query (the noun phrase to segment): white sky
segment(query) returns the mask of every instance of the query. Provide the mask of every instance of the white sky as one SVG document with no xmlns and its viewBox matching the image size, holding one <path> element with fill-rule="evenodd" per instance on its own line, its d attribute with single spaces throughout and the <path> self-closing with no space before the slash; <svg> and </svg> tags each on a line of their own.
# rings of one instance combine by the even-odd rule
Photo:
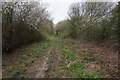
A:
<svg viewBox="0 0 120 80">
<path fill-rule="evenodd" d="M 86 0 L 43 0 L 42 1 L 42 2 L 46 3 L 50 6 L 48 6 L 48 10 L 51 14 L 51 16 L 53 19 L 54 24 L 58 23 L 58 22 L 63 20 L 66 19 L 67 19 L 68 15 L 67 13 L 70 5 L 74 2 L 81 2 L 82 1 L 82 2 Z M 95 2 L 98 0 L 88 0 L 88 1 L 92 2 L 91 1 Z M 115 1 L 115 2 L 120 0 L 112 0 L 112 2 Z M 111 3 L 111 0 L 104 0 L 104 1 L 108 1 L 106 2 L 110 1 Z M 99 1 L 103 1 L 103 0 L 99 0 Z"/>
<path fill-rule="evenodd" d="M 42 0 L 42 2 L 46 3 L 50 6 L 48 6 L 48 11 L 50 12 L 51 16 L 53 19 L 54 24 L 58 23 L 58 22 L 63 20 L 67 18 L 67 14 L 70 4 L 72 4 L 72 3 L 76 1 L 74 0 Z"/>
<path fill-rule="evenodd" d="M 67 17 L 67 12 L 71 3 L 72 2 L 57 2 L 51 3 L 50 1 L 48 9 L 49 13 L 50 11 L 51 16 L 53 19 L 53 21 L 55 24 L 62 20 L 66 19 Z"/>
</svg>

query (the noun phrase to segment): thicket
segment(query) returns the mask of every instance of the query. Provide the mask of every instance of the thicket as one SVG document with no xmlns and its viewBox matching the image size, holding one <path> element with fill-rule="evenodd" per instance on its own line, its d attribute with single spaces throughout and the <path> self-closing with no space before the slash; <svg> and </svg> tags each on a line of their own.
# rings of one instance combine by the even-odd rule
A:
<svg viewBox="0 0 120 80">
<path fill-rule="evenodd" d="M 45 39 L 44 35 L 40 32 L 43 30 L 46 30 L 46 32 L 50 32 L 51 33 L 53 25 L 52 20 L 50 20 L 50 16 L 47 10 L 46 9 L 46 5 L 41 3 L 42 2 L 23 2 L 17 1 L 19 2 L 3 2 L 2 5 L 2 51 L 5 52 L 9 52 L 16 48 L 22 46 L 20 45 L 24 45 Z"/>
<path fill-rule="evenodd" d="M 118 25 L 120 21 L 118 21 L 118 16 L 120 13 L 118 12 L 119 8 L 118 7 L 118 3 L 112 2 L 81 2 L 79 3 L 75 3 L 71 4 L 71 5 L 68 12 L 69 20 L 68 18 L 67 23 L 64 27 L 59 27 L 56 31 L 58 31 L 58 33 L 64 33 L 65 29 L 67 33 L 71 38 L 72 38 L 80 40 L 81 38 L 81 40 L 92 41 L 98 41 L 102 42 L 103 41 L 114 40 L 118 40 Z M 55 27 L 62 26 L 64 25 L 63 24 L 58 23 Z M 70 27 L 68 28 L 70 28 L 68 31 L 65 27 Z M 67 21 L 65 20 L 66 21 L 61 21 L 65 23 Z M 64 36 L 66 36 L 66 32 L 65 35 L 61 35 Z M 62 30 L 64 31 L 59 31 Z"/>
</svg>

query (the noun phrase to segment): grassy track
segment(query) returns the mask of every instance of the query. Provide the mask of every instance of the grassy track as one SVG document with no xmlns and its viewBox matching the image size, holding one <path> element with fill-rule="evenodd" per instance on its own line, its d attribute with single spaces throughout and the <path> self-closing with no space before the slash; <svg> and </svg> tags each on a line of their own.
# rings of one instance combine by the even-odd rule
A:
<svg viewBox="0 0 120 80">
<path fill-rule="evenodd" d="M 116 56 L 112 56 L 112 53 L 109 53 L 109 54 L 103 51 L 102 53 L 96 51 L 97 49 L 98 48 L 83 47 L 82 44 L 73 40 L 58 39 L 58 38 L 51 37 L 48 41 L 37 43 L 32 44 L 21 50 L 24 54 L 20 56 L 19 57 L 18 59 L 3 69 L 3 77 L 10 78 L 20 77 L 24 77 L 29 74 L 30 74 L 30 69 L 33 73 L 34 71 L 34 67 L 32 71 L 30 68 L 31 67 L 35 65 L 40 64 L 41 64 L 42 60 L 40 59 L 43 58 L 44 54 L 48 52 L 50 48 L 51 48 L 49 56 L 47 56 L 49 60 L 47 60 L 47 69 L 45 72 L 45 76 L 43 77 L 52 78 L 104 78 L 113 77 L 117 77 L 117 62 L 115 65 L 115 61 L 117 60 L 116 54 Z M 109 57 L 109 56 L 113 57 L 110 59 L 116 58 L 116 60 L 114 60 L 110 63 L 108 62 Z M 39 69 L 37 66 L 36 69 Z M 34 79 L 34 76 L 30 76 L 33 77 Z M 107 58 L 108 58 L 108 59 L 104 59 Z M 43 66 L 38 66 L 41 67 Z M 39 77 L 38 75 L 37 77 Z M 109 65 L 111 66 L 108 66 Z"/>
</svg>

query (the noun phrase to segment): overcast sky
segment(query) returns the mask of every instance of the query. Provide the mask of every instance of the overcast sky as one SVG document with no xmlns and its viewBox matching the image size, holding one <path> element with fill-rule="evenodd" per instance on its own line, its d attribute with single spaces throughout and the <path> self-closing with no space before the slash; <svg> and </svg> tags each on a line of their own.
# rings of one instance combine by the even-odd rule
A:
<svg viewBox="0 0 120 80">
<path fill-rule="evenodd" d="M 53 21 L 55 24 L 62 20 L 66 19 L 67 17 L 67 12 L 69 8 L 70 4 L 72 4 L 72 2 L 64 2 L 65 0 L 62 2 L 51 2 L 52 0 L 49 1 L 49 0 L 46 1 L 49 5 L 48 8 L 49 13 L 50 11 L 51 16 L 53 19 Z M 44 0 L 43 1 L 45 2 Z"/>
<path fill-rule="evenodd" d="M 67 19 L 68 15 L 67 14 L 69 7 L 72 3 L 77 2 L 86 1 L 84 0 L 42 0 L 42 2 L 46 3 L 50 6 L 48 6 L 48 11 L 50 12 L 53 19 L 54 24 L 58 23 L 58 22 L 63 20 L 66 19 Z M 115 1 L 120 1 L 118 0 L 104 0 L 104 1 L 113 1 L 117 2 Z M 92 1 L 94 2 L 95 1 L 95 2 L 98 0 L 88 0 L 86 0 L 91 2 Z M 98 1 L 103 1 L 101 0 Z"/>
<path fill-rule="evenodd" d="M 87 0 L 26 0 L 27 1 L 43 1 L 41 2 L 46 3 L 50 6 L 48 6 L 48 10 L 51 15 L 51 16 L 53 19 L 54 24 L 58 23 L 58 22 L 68 18 L 68 14 L 67 13 L 69 9 L 69 7 L 72 3 L 77 2 L 81 2 L 85 1 Z M 94 2 L 101 1 L 99 2 L 108 1 L 106 2 L 110 1 L 109 2 L 113 1 L 111 2 L 115 1 L 114 2 L 120 1 L 120 0 L 88 0 L 86 1 L 92 2 Z M 1 3 L 1 1 L 4 2 L 4 1 L 7 2 L 8 1 L 9 2 L 12 0 L 0 0 Z"/>
</svg>

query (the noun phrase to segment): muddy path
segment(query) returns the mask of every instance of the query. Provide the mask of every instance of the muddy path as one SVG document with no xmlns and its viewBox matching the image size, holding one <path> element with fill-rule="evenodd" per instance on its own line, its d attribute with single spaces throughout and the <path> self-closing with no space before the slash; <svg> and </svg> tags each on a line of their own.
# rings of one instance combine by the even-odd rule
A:
<svg viewBox="0 0 120 80">
<path fill-rule="evenodd" d="M 26 72 L 27 73 L 25 77 L 26 78 L 44 78 L 45 76 L 45 72 L 48 68 L 48 64 L 47 63 L 49 59 L 50 51 L 51 53 L 52 48 L 49 48 L 48 50 L 41 58 L 37 59 L 37 61 L 30 66 Z"/>
</svg>

